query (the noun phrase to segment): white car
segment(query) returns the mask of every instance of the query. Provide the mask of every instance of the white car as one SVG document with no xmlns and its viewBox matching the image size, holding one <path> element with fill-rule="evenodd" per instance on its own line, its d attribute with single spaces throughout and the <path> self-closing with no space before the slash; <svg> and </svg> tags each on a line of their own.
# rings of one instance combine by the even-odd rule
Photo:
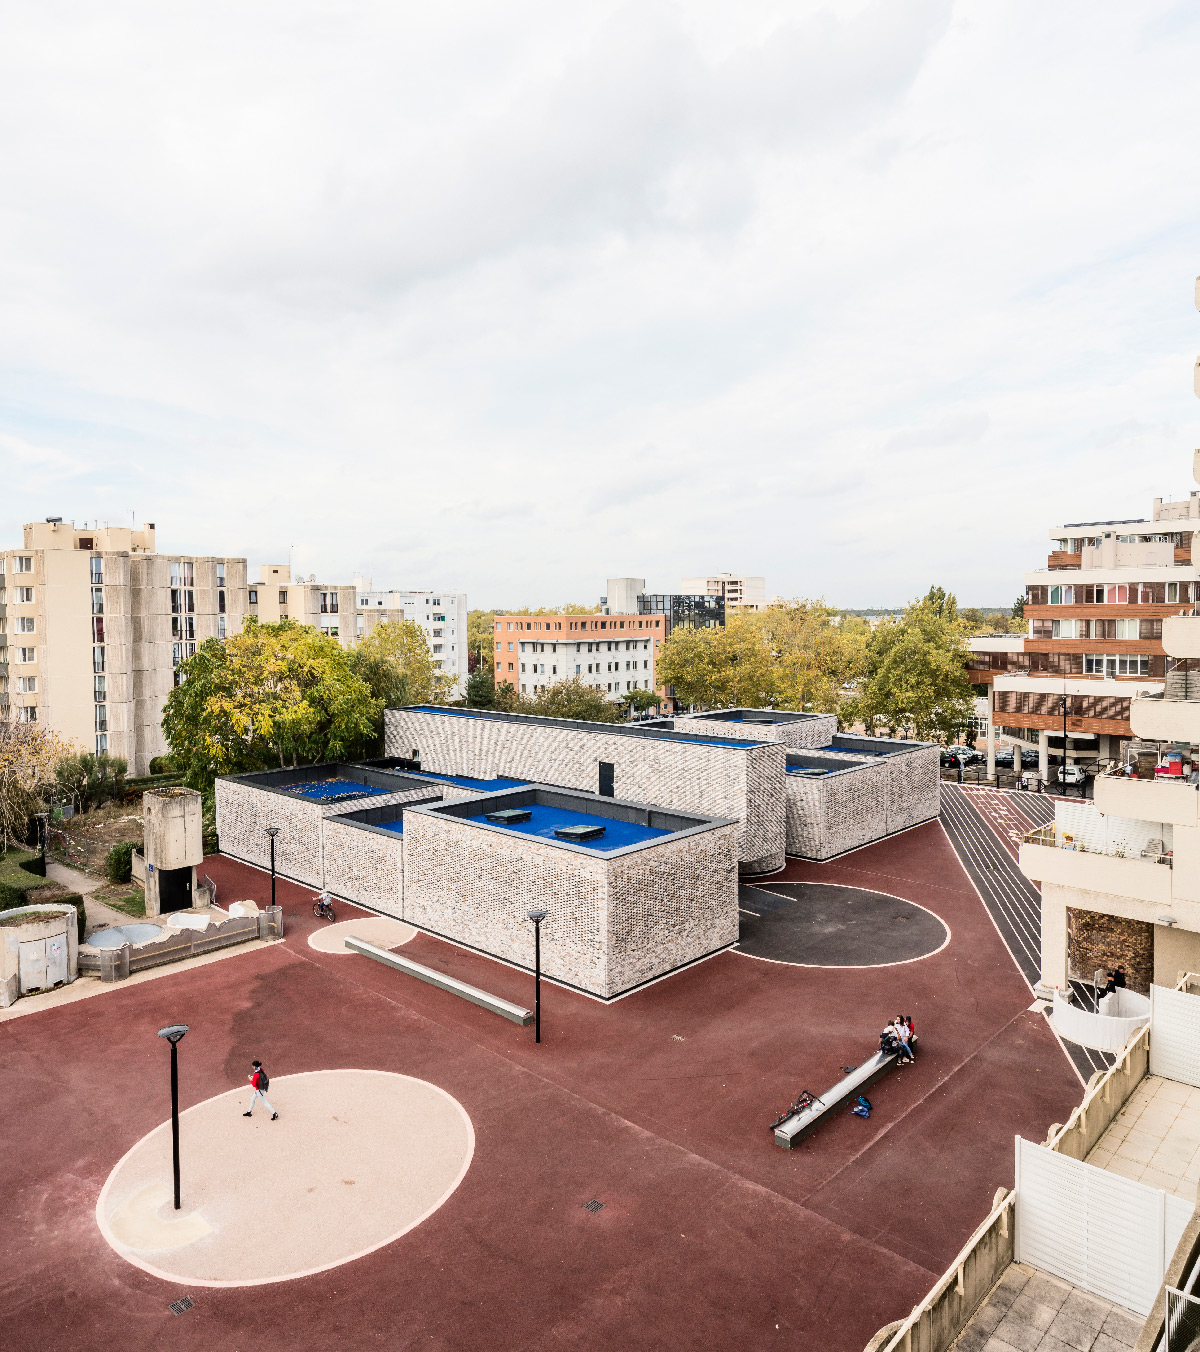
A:
<svg viewBox="0 0 1200 1352">
<path fill-rule="evenodd" d="M 1066 784 L 1084 784 L 1088 777 L 1088 772 L 1084 767 L 1076 764 L 1069 764 L 1059 769 L 1059 782 Z"/>
</svg>

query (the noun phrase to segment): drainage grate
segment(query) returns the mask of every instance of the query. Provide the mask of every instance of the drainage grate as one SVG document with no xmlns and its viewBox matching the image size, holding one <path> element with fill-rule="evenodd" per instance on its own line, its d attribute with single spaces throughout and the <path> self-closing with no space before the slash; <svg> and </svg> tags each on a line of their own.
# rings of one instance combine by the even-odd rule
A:
<svg viewBox="0 0 1200 1352">
<path fill-rule="evenodd" d="M 179 1316 L 195 1306 L 191 1298 L 185 1296 L 169 1305 L 169 1309 L 173 1315 Z"/>
<path fill-rule="evenodd" d="M 583 1208 L 594 1214 L 603 1209 L 604 1205 L 600 1200 L 593 1199 L 583 1204 Z"/>
</svg>

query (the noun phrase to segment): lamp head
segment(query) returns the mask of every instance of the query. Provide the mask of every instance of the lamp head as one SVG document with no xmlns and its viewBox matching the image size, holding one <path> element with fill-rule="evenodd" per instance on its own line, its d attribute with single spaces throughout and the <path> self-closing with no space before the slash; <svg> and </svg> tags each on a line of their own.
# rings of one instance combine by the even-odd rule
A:
<svg viewBox="0 0 1200 1352">
<path fill-rule="evenodd" d="M 531 910 L 528 914 L 528 918 L 537 926 L 546 918 L 548 913 L 544 910 Z"/>
<path fill-rule="evenodd" d="M 189 1026 L 184 1024 L 171 1025 L 159 1030 L 157 1035 L 168 1040 L 173 1046 L 179 1042 L 189 1030 Z"/>
<path fill-rule="evenodd" d="M 279 834 L 281 828 L 277 826 L 267 826 L 265 829 L 269 837 L 274 838 Z"/>
</svg>

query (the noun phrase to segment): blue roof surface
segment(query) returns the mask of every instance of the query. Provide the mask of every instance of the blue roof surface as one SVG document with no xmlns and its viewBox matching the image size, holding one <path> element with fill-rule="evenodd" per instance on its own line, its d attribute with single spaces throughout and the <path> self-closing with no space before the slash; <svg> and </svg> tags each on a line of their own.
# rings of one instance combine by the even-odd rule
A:
<svg viewBox="0 0 1200 1352">
<path fill-rule="evenodd" d="M 513 824 L 486 822 L 485 813 L 496 808 L 483 809 L 468 819 L 518 834 L 530 835 L 556 841 L 555 830 L 567 826 L 584 825 L 605 827 L 605 835 L 596 839 L 570 843 L 579 848 L 600 852 L 610 852 L 672 834 L 670 831 L 616 819 L 539 804 L 528 806 L 531 816 L 529 820 Z"/>
<path fill-rule="evenodd" d="M 459 785 L 465 787 L 491 791 L 521 787 L 525 787 L 529 781 L 501 777 L 488 779 L 435 773 L 422 770 L 418 772 L 404 772 L 420 777 Z"/>
<path fill-rule="evenodd" d="M 282 791 L 314 801 L 336 801 L 342 799 L 387 795 L 392 790 L 370 786 L 357 781 L 341 778 L 334 778 L 300 784 L 283 786 Z"/>
<path fill-rule="evenodd" d="M 378 828 L 398 834 L 403 834 L 403 822 L 402 818 L 393 822 L 379 823 L 371 823 Z"/>
</svg>

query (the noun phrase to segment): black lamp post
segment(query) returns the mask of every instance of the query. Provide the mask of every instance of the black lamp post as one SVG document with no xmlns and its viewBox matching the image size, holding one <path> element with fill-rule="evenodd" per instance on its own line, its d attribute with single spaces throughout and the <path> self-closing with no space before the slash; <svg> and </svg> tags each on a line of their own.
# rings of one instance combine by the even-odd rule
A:
<svg viewBox="0 0 1200 1352">
<path fill-rule="evenodd" d="M 1067 762 L 1067 732 L 1069 705 L 1068 697 L 1065 690 L 1060 700 L 1063 723 L 1063 739 L 1062 762 L 1060 774 L 1064 796 L 1066 791 L 1067 782 L 1065 773 Z"/>
<path fill-rule="evenodd" d="M 276 907 L 276 856 L 275 852 L 276 838 L 280 830 L 278 826 L 267 826 L 266 831 L 269 837 L 270 853 L 271 893 L 271 906 Z"/>
<path fill-rule="evenodd" d="M 528 918 L 534 923 L 535 929 L 535 1043 L 540 1043 L 540 1010 L 541 998 L 540 985 L 541 981 L 540 964 L 540 925 L 547 915 L 545 910 L 533 910 L 528 913 Z"/>
<path fill-rule="evenodd" d="M 188 1025 L 178 1024 L 159 1029 L 158 1036 L 167 1039 L 171 1045 L 172 1140 L 174 1197 L 174 1209 L 179 1210 L 181 1206 L 180 1193 L 180 1159 L 179 1146 L 177 1046 L 189 1029 Z"/>
</svg>

